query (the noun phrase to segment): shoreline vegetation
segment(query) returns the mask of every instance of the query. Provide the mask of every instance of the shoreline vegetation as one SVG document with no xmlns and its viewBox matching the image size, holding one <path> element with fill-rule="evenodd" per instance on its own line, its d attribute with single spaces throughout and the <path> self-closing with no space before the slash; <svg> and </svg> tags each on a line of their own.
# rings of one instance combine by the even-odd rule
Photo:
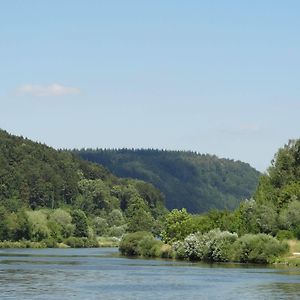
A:
<svg viewBox="0 0 300 300">
<path fill-rule="evenodd" d="M 72 237 L 61 242 L 56 241 L 51 239 L 44 240 L 37 242 L 32 241 L 28 240 L 12 241 L 0 241 L 0 249 L 9 248 L 31 248 L 35 249 L 44 248 L 98 248 L 107 247 L 114 248 L 118 247 L 120 242 L 120 238 L 114 237 L 98 237 L 94 239 L 89 239 L 85 237 L 79 238 Z"/>
<path fill-rule="evenodd" d="M 275 238 L 269 235 L 263 234 L 249 234 L 239 237 L 237 234 L 226 231 L 221 231 L 217 228 L 204 234 L 198 233 L 188 235 L 183 241 L 176 241 L 171 244 L 165 244 L 163 241 L 156 239 L 150 234 L 146 232 L 137 232 L 125 235 L 120 243 L 119 250 L 122 255 L 127 256 L 134 256 L 158 258 L 167 258 L 192 261 L 200 261 L 209 263 L 220 262 L 252 263 L 257 264 L 268 264 L 277 263 L 280 256 L 283 264 L 285 256 L 289 253 L 290 247 L 288 241 L 279 241 Z"/>
<path fill-rule="evenodd" d="M 233 211 L 213 209 L 201 214 L 189 214 L 185 208 L 168 211 L 164 205 L 164 195 L 150 183 L 132 179 L 121 179 L 113 175 L 102 166 L 82 160 L 68 151 L 54 149 L 21 137 L 17 137 L 0 130 L 0 248 L 38 248 L 69 247 L 76 248 L 103 247 L 119 247 L 120 253 L 127 256 L 157 257 L 209 262 L 274 263 L 295 266 L 300 265 L 299 253 L 300 225 L 300 140 L 291 141 L 277 152 L 272 163 L 267 172 L 260 177 L 258 187 L 252 198 L 244 201 Z"/>
</svg>

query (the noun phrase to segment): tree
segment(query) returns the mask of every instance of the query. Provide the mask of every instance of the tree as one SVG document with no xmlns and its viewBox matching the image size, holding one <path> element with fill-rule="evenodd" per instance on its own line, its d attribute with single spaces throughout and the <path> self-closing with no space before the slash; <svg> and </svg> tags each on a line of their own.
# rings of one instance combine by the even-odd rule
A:
<svg viewBox="0 0 300 300">
<path fill-rule="evenodd" d="M 48 228 L 46 215 L 40 210 L 38 211 L 26 211 L 26 213 L 28 220 L 29 225 L 30 239 L 34 241 L 40 241 L 49 237 L 51 233 L 49 228 Z"/>
<path fill-rule="evenodd" d="M 72 211 L 72 223 L 75 225 L 74 236 L 79 237 L 87 237 L 88 235 L 88 227 L 87 218 L 85 214 L 82 210 L 77 209 L 77 210 Z"/>
<path fill-rule="evenodd" d="M 164 229 L 161 235 L 164 242 L 169 243 L 182 240 L 193 231 L 192 220 L 191 216 L 187 213 L 186 209 L 182 208 L 184 209 L 179 210 L 177 209 L 173 209 L 170 213 L 166 215 L 165 220 Z"/>
<path fill-rule="evenodd" d="M 129 202 L 130 203 L 126 211 L 127 221 L 128 219 L 127 228 L 128 232 L 145 231 L 151 232 L 153 230 L 154 224 L 155 221 L 150 212 L 148 207 L 143 199 L 137 196 L 132 198 L 131 198 Z"/>
</svg>

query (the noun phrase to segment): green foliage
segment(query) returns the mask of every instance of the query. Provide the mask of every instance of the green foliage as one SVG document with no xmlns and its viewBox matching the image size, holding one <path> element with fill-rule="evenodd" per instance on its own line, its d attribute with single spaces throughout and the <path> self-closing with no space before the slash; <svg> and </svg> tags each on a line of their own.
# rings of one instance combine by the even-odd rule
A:
<svg viewBox="0 0 300 300">
<path fill-rule="evenodd" d="M 161 234 L 162 238 L 165 243 L 171 243 L 175 241 L 182 240 L 189 234 L 193 231 L 192 220 L 191 216 L 187 213 L 186 209 L 180 209 L 182 210 L 174 209 L 168 214 L 167 214 L 165 218 L 164 229 Z"/>
<path fill-rule="evenodd" d="M 160 218 L 166 211 L 162 194 L 151 185 L 138 180 L 120 179 L 114 176 L 102 166 L 83 160 L 67 151 L 58 151 L 45 145 L 11 135 L 0 129 L 0 240 L 8 239 L 12 241 L 27 238 L 37 241 L 54 239 L 57 243 L 70 236 L 83 237 L 90 237 L 96 234 L 121 236 L 126 231 L 147 230 L 157 232 L 159 227 L 155 219 Z"/>
<path fill-rule="evenodd" d="M 138 251 L 140 256 L 149 257 L 157 257 L 161 256 L 161 248 L 163 244 L 163 242 L 159 240 L 157 240 L 152 236 L 144 236 L 140 241 L 138 244 Z"/>
<path fill-rule="evenodd" d="M 152 234 L 148 232 L 138 231 L 137 232 L 126 234 L 122 239 L 119 246 L 119 251 L 120 251 L 122 255 L 131 256 L 135 256 L 140 255 L 140 250 L 139 245 L 140 241 L 147 237 L 151 238 Z"/>
<path fill-rule="evenodd" d="M 231 261 L 247 263 L 268 263 L 273 262 L 275 258 L 287 252 L 288 248 L 288 244 L 280 242 L 276 239 L 266 234 L 248 234 L 238 238 L 237 234 L 226 231 L 221 231 L 218 229 L 214 229 L 204 234 L 200 233 L 191 234 L 184 239 L 184 241 L 178 241 L 172 244 L 177 258 L 193 260 L 200 260 L 212 262 L 226 262 Z"/>
<path fill-rule="evenodd" d="M 300 200 L 300 162 L 299 158 L 300 152 L 300 140 L 292 140 L 277 152 L 271 165 L 268 170 L 268 173 L 261 178 L 255 196 L 256 201 L 260 204 L 267 203 L 272 203 L 276 206 L 278 210 L 287 206 L 291 202 L 295 200 Z"/>
<path fill-rule="evenodd" d="M 119 250 L 123 255 L 132 256 L 158 257 L 169 255 L 169 249 L 162 248 L 163 242 L 154 238 L 153 235 L 148 232 L 139 231 L 141 232 L 130 233 L 125 235 L 122 239 L 119 246 Z"/>
<path fill-rule="evenodd" d="M 108 215 L 107 220 L 108 226 L 119 226 L 124 225 L 125 221 L 122 212 L 118 209 L 113 209 Z"/>
<path fill-rule="evenodd" d="M 30 235 L 30 229 L 28 219 L 24 211 L 20 211 L 16 212 L 8 213 L 4 216 L 3 217 L 4 223 L 2 229 L 3 231 L 4 229 L 4 235 L 2 239 L 5 239 L 13 241 L 17 241 L 21 239 L 28 239 Z"/>
<path fill-rule="evenodd" d="M 143 199 L 138 196 L 130 199 L 128 207 L 126 211 L 127 220 L 128 220 L 127 224 L 128 226 L 127 228 L 128 232 L 145 231 L 147 231 L 152 232 L 154 225 L 155 221 L 151 214 L 147 205 Z"/>
<path fill-rule="evenodd" d="M 77 237 L 71 236 L 73 237 L 70 237 L 65 240 L 64 241 L 65 244 L 73 248 L 89 248 L 98 247 L 99 245 L 97 240 L 95 239 L 90 239 L 86 237 Z"/>
<path fill-rule="evenodd" d="M 300 201 L 296 200 L 295 200 L 291 202 L 285 208 L 280 211 L 279 218 L 279 226 L 283 229 L 292 231 L 296 231 L 298 226 L 300 225 Z"/>
<path fill-rule="evenodd" d="M 49 217 L 49 223 L 55 224 L 57 227 L 58 232 L 59 230 L 59 234 L 62 238 L 66 238 L 69 237 L 74 234 L 75 226 L 76 225 L 72 224 L 72 218 L 69 212 L 66 211 L 60 208 L 56 209 L 52 212 L 51 213 Z"/>
<path fill-rule="evenodd" d="M 107 236 L 113 237 L 117 237 L 119 238 L 123 236 L 126 232 L 127 227 L 126 225 L 118 226 L 113 225 L 113 226 L 109 228 L 107 232 Z"/>
<path fill-rule="evenodd" d="M 35 241 L 41 241 L 41 240 L 49 238 L 51 232 L 48 226 L 47 222 L 47 218 L 46 214 L 42 211 L 26 211 L 27 219 L 28 217 L 29 230 L 29 234 L 30 240 Z"/>
<path fill-rule="evenodd" d="M 72 214 L 72 223 L 73 223 L 75 227 L 74 232 L 74 236 L 77 237 L 88 237 L 88 225 L 87 218 L 85 214 L 82 210 L 77 209 L 77 210 L 72 211 L 71 216 Z"/>
<path fill-rule="evenodd" d="M 111 196 L 110 188 L 103 180 L 99 179 L 94 180 L 82 179 L 78 184 L 80 195 L 76 200 L 76 206 L 81 209 L 87 212 L 96 214 L 100 210 L 110 211 L 115 208 L 119 207 L 119 202 L 117 198 Z"/>
<path fill-rule="evenodd" d="M 157 188 L 162 191 L 166 198 L 166 204 L 169 209 L 180 208 L 185 207 L 189 212 L 198 213 L 208 211 L 213 208 L 220 209 L 232 209 L 236 208 L 241 200 L 252 196 L 257 186 L 259 173 L 248 165 L 239 161 L 235 161 L 227 159 L 220 159 L 215 156 L 209 155 L 204 155 L 193 152 L 175 151 L 145 150 L 134 150 L 124 149 L 116 150 L 88 149 L 74 152 L 83 158 L 103 165 L 118 176 L 129 178 L 137 178 L 153 184 Z M 158 198 L 157 190 L 153 193 L 147 193 L 147 200 L 151 204 L 151 197 Z"/>
<path fill-rule="evenodd" d="M 259 234 L 255 235 L 251 234 L 247 234 L 238 239 L 232 246 L 232 260 L 237 262 L 258 263 L 270 263 L 274 261 L 276 257 L 285 253 L 288 251 L 288 244 L 280 242 L 276 239 L 268 235 L 264 234 Z"/>
<path fill-rule="evenodd" d="M 276 237 L 279 241 L 286 240 L 290 240 L 295 238 L 294 234 L 291 231 L 287 230 L 279 230 L 276 235 Z"/>
<path fill-rule="evenodd" d="M 109 228 L 108 225 L 107 220 L 105 218 L 99 217 L 97 216 L 96 218 L 95 216 L 92 222 L 93 229 L 96 235 L 101 236 L 102 236 L 106 235 Z"/>
<path fill-rule="evenodd" d="M 44 241 L 40 242 L 35 242 L 24 240 L 20 240 L 22 241 L 1 241 L 0 244 L 0 248 L 46 248 L 47 246 L 47 245 Z"/>
<path fill-rule="evenodd" d="M 180 252 L 176 255 L 181 258 L 185 258 L 191 260 L 199 260 L 210 261 L 225 262 L 230 260 L 230 256 L 231 246 L 237 239 L 237 234 L 233 234 L 227 231 L 220 231 L 220 229 L 214 229 L 204 234 L 198 233 L 189 235 L 185 238 L 183 242 L 179 243 L 178 242 L 173 245 L 175 251 Z"/>
</svg>

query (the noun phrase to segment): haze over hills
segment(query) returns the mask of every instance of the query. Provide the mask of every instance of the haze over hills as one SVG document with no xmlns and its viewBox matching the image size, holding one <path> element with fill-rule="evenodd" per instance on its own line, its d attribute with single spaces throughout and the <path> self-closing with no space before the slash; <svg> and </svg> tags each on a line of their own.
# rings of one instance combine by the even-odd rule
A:
<svg viewBox="0 0 300 300">
<path fill-rule="evenodd" d="M 74 150 L 81 158 L 98 163 L 104 166 L 117 176 L 140 179 L 151 183 L 165 194 L 166 198 L 166 205 L 168 209 L 179 208 L 185 207 L 189 212 L 198 213 L 207 211 L 211 209 L 227 209 L 232 210 L 236 208 L 241 201 L 252 196 L 256 189 L 260 173 L 248 164 L 240 161 L 236 161 L 228 159 L 220 159 L 214 155 L 200 154 L 194 152 L 178 151 L 156 150 L 150 149 L 146 150 L 122 149 L 117 150 L 89 149 Z"/>
</svg>

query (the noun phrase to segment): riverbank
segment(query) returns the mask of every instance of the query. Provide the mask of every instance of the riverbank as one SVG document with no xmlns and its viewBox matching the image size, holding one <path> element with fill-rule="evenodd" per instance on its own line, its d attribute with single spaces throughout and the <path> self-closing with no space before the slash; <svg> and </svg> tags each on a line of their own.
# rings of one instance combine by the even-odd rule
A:
<svg viewBox="0 0 300 300">
<path fill-rule="evenodd" d="M 37 242 L 27 240 L 15 241 L 0 241 L 0 249 L 7 248 L 30 248 L 34 249 L 49 248 L 99 248 L 107 247 L 105 248 L 114 247 L 118 247 L 121 239 L 114 237 L 97 237 L 93 239 L 83 238 L 78 238 L 72 237 L 67 239 L 62 242 L 58 242 L 54 240 L 49 239 Z"/>
<path fill-rule="evenodd" d="M 280 257 L 276 260 L 275 264 L 285 265 L 293 267 L 300 267 L 300 241 L 298 240 L 289 240 L 285 242 L 287 242 L 289 246 L 289 252 L 285 255 Z"/>
<path fill-rule="evenodd" d="M 211 263 L 216 262 L 250 263 L 261 264 L 270 264 L 277 262 L 278 258 L 287 256 L 290 250 L 289 245 L 286 241 L 280 241 L 270 235 L 262 234 L 248 234 L 238 237 L 237 234 L 215 229 L 203 234 L 199 232 L 194 234 L 190 234 L 183 240 L 174 241 L 168 245 L 159 240 L 155 239 L 154 236 L 146 232 L 137 232 L 128 234 L 123 237 L 120 243 L 119 249 L 121 253 L 126 256 L 156 257 L 167 258 L 173 258 L 190 261 L 199 261 Z"/>
</svg>

